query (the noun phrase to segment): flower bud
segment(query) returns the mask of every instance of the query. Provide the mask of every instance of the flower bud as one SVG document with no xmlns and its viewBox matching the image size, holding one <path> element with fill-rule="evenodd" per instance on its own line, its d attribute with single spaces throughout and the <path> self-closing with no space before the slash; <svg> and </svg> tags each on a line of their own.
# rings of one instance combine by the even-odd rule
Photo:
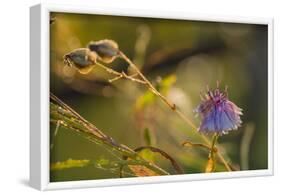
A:
<svg viewBox="0 0 281 194">
<path fill-rule="evenodd" d="M 72 65 L 76 67 L 80 73 L 85 74 L 89 73 L 95 65 L 97 56 L 96 53 L 92 52 L 87 48 L 78 48 L 80 49 L 76 49 L 69 53 L 64 56 L 64 63 L 70 66 L 72 66 Z"/>
<path fill-rule="evenodd" d="M 94 42 L 93 41 L 88 44 L 88 48 L 92 51 L 97 53 L 98 57 L 98 59 L 105 63 L 110 63 L 118 56 L 119 50 L 118 45 L 115 41 L 106 39 L 104 40 L 102 40 Z"/>
</svg>

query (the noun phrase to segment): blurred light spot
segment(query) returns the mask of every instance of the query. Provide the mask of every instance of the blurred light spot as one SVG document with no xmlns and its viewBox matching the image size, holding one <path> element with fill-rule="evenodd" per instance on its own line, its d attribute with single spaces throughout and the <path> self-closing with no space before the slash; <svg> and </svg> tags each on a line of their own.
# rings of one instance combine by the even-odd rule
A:
<svg viewBox="0 0 281 194">
<path fill-rule="evenodd" d="M 150 28 L 146 25 L 143 24 L 143 25 L 138 26 L 137 29 L 138 36 L 139 36 L 137 40 L 135 45 L 135 49 L 137 52 L 144 53 L 148 43 L 150 39 L 151 33 Z"/>
<path fill-rule="evenodd" d="M 255 129 L 255 124 L 250 122 L 245 125 L 244 133 L 241 141 L 240 150 L 240 155 L 241 169 L 244 170 L 249 170 L 249 156 L 250 148 L 251 144 Z"/>
<path fill-rule="evenodd" d="M 75 69 L 66 65 L 64 67 L 63 65 L 62 71 L 62 75 L 64 82 L 69 83 L 71 83 L 73 80 L 75 73 Z"/>
<path fill-rule="evenodd" d="M 71 36 L 67 41 L 68 47 L 71 49 L 75 49 L 81 47 L 81 43 L 79 39 L 75 36 Z"/>
<path fill-rule="evenodd" d="M 212 82 L 216 83 L 217 80 L 222 80 L 223 76 L 222 70 L 221 70 L 219 61 L 218 61 L 214 58 L 207 55 L 200 55 L 189 58 L 183 61 L 179 64 L 179 68 L 177 70 L 178 83 L 180 83 L 182 88 L 189 94 L 198 94 L 202 90 L 202 86 L 204 86 L 208 83 L 212 83 Z"/>
<path fill-rule="evenodd" d="M 244 36 L 249 33 L 251 29 L 251 25 L 234 24 L 221 24 L 220 27 L 221 31 L 226 34 L 232 36 Z"/>
<path fill-rule="evenodd" d="M 68 77 L 73 77 L 75 74 L 75 69 L 66 65 L 64 67 L 63 65 L 62 73 L 63 71 L 63 76 Z"/>
<path fill-rule="evenodd" d="M 168 96 L 167 94 L 167 98 L 171 100 L 171 101 L 176 103 L 176 105 L 180 107 L 182 110 L 187 111 L 191 109 L 191 102 L 189 98 L 181 88 L 172 87 L 169 91 Z"/>
<path fill-rule="evenodd" d="M 113 92 L 111 87 L 109 86 L 105 86 L 102 90 L 102 92 L 103 96 L 108 97 L 109 97 L 113 96 Z"/>
<path fill-rule="evenodd" d="M 252 27 L 251 25 L 233 24 L 221 24 L 219 30 L 221 37 L 226 44 L 231 48 L 235 48 L 241 51 L 241 49 L 248 49 L 249 45 L 251 45 L 251 40 L 253 37 L 251 31 L 252 31 Z M 245 54 L 248 52 L 243 52 L 241 53 Z"/>
</svg>

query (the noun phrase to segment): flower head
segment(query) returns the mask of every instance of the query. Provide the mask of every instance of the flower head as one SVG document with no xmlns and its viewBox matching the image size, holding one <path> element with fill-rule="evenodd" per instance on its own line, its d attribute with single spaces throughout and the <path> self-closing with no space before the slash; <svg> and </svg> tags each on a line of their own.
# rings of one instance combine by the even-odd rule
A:
<svg viewBox="0 0 281 194">
<path fill-rule="evenodd" d="M 201 116 L 202 120 L 199 128 L 199 132 L 207 133 L 211 133 L 226 134 L 232 130 L 236 130 L 240 126 L 242 122 L 239 115 L 242 115 L 242 109 L 237 106 L 232 102 L 228 99 L 227 88 L 222 93 L 219 89 L 218 83 L 217 88 L 211 92 L 207 86 L 207 93 L 203 96 L 201 95 L 202 102 L 199 105 L 194 111 Z"/>
</svg>

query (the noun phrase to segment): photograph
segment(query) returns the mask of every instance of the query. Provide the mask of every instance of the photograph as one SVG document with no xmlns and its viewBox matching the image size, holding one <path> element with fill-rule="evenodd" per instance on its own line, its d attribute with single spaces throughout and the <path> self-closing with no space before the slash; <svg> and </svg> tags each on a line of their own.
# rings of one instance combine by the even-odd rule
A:
<svg viewBox="0 0 281 194">
<path fill-rule="evenodd" d="M 49 135 L 49 181 L 56 182 L 129 178 L 138 177 L 188 175 L 244 171 L 267 170 L 269 166 L 269 125 L 269 101 L 268 52 L 269 30 L 267 24 L 262 24 L 149 17 L 118 15 L 62 12 L 52 11 L 50 15 L 49 28 L 49 92 Z"/>
</svg>

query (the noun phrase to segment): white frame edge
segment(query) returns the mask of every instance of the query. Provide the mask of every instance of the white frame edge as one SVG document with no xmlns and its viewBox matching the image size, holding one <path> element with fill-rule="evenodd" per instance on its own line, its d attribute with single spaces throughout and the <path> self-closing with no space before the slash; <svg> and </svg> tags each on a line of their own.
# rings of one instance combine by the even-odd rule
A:
<svg viewBox="0 0 281 194">
<path fill-rule="evenodd" d="M 185 181 L 203 180 L 229 178 L 237 178 L 273 175 L 273 96 L 273 18 L 258 18 L 240 17 L 220 16 L 196 14 L 191 14 L 183 12 L 166 12 L 155 10 L 148 10 L 126 9 L 103 7 L 87 7 L 47 4 L 40 4 L 30 8 L 30 89 L 30 179 L 30 185 L 35 188 L 41 190 L 48 190 L 72 188 L 96 187 L 139 184 L 158 183 Z M 50 12 L 85 13 L 86 14 L 101 14 L 140 17 L 163 18 L 189 20 L 238 23 L 259 24 L 268 25 L 268 169 L 262 170 L 239 171 L 233 172 L 225 172 L 206 174 L 174 175 L 166 176 L 111 179 L 61 182 L 50 182 L 49 177 L 49 84 L 49 20 Z"/>
<path fill-rule="evenodd" d="M 39 119 L 40 113 L 40 81 L 39 83 L 40 77 L 40 21 L 40 11 L 39 6 L 35 6 L 30 9 L 30 185 L 35 188 L 40 189 L 41 176 L 40 171 L 41 171 L 40 166 L 40 145 L 40 130 L 40 117 Z"/>
</svg>

